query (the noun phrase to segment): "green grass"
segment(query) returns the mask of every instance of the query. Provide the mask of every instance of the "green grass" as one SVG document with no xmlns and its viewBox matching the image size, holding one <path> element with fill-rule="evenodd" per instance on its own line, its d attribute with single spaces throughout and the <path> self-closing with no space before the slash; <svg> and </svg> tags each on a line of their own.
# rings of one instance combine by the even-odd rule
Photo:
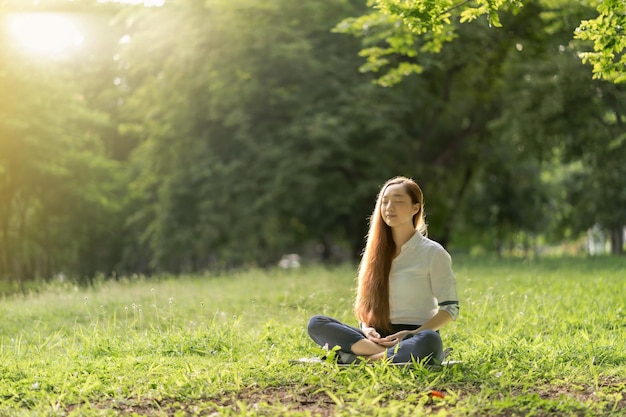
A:
<svg viewBox="0 0 626 417">
<path fill-rule="evenodd" d="M 288 360 L 322 353 L 306 336 L 305 325 L 312 314 L 327 314 L 354 324 L 351 309 L 355 273 L 352 267 L 329 269 L 314 267 L 288 271 L 252 271 L 229 275 L 146 280 L 139 278 L 100 283 L 88 290 L 57 282 L 29 295 L 6 297 L 0 304 L 0 416 L 202 415 L 207 416 L 331 416 L 389 416 L 424 415 L 483 416 L 622 415 L 626 409 L 626 260 L 618 258 L 548 259 L 535 262 L 503 261 L 459 257 L 454 260 L 462 308 L 460 318 L 442 332 L 445 345 L 454 347 L 453 357 L 463 363 L 437 372 L 416 366 L 400 370 L 381 363 L 343 368 L 331 364 L 291 365 Z M 433 390 L 443 393 L 443 398 L 432 395 Z"/>
</svg>

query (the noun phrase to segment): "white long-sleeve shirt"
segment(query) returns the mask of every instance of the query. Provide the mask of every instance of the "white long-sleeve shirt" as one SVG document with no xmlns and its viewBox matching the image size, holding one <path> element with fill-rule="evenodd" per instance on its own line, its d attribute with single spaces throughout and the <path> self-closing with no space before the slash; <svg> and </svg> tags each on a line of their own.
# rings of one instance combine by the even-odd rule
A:
<svg viewBox="0 0 626 417">
<path fill-rule="evenodd" d="M 444 310 L 451 314 L 453 320 L 457 318 L 459 311 L 455 277 L 451 265 L 451 258 L 448 252 L 438 243 L 421 235 L 418 231 L 414 236 L 402 246 L 400 254 L 393 260 L 390 273 L 390 318 L 392 324 L 409 324 L 422 325 L 430 319 L 440 310 Z"/>
</svg>

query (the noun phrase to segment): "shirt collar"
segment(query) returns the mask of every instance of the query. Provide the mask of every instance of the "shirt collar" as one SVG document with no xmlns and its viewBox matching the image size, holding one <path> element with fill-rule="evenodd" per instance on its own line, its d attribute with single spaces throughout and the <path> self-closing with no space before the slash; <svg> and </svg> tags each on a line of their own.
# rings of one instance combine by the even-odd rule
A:
<svg viewBox="0 0 626 417">
<path fill-rule="evenodd" d="M 424 237 L 419 231 L 415 231 L 417 232 L 402 246 L 402 249 L 407 248 L 413 248 L 418 246 L 421 242 Z"/>
</svg>

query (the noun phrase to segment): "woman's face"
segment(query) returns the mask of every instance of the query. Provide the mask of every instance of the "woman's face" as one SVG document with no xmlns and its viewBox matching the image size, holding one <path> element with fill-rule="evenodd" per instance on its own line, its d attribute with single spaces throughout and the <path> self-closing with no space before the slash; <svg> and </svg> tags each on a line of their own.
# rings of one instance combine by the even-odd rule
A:
<svg viewBox="0 0 626 417">
<path fill-rule="evenodd" d="M 390 227 L 409 227 L 414 228 L 413 220 L 413 216 L 420 211 L 419 203 L 413 203 L 403 184 L 393 184 L 386 187 L 381 198 L 381 204 L 380 208 L 382 217 L 385 223 Z"/>
</svg>

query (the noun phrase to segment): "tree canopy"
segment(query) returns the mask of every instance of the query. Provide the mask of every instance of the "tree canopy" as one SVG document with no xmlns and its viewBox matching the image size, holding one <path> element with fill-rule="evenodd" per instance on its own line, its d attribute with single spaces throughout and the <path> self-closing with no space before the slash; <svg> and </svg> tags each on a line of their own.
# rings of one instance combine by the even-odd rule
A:
<svg viewBox="0 0 626 417">
<path fill-rule="evenodd" d="M 377 72 L 382 67 L 391 66 L 379 80 L 382 85 L 399 82 L 402 77 L 412 73 L 420 73 L 423 69 L 420 59 L 415 59 L 420 53 L 439 53 L 443 45 L 456 39 L 458 35 L 458 23 L 466 23 L 484 19 L 492 27 L 503 28 L 501 15 L 509 13 L 516 14 L 526 7 L 538 2 L 547 13 L 560 13 L 567 7 L 595 7 L 595 16 L 588 12 L 572 31 L 572 38 L 590 42 L 591 50 L 580 51 L 579 56 L 583 62 L 593 65 L 593 77 L 617 83 L 626 82 L 626 37 L 624 32 L 626 25 L 626 3 L 622 0 L 573 1 L 567 0 L 410 0 L 369 0 L 368 5 L 374 10 L 370 13 L 359 17 L 345 19 L 336 29 L 365 38 L 366 47 L 360 52 L 368 61 L 361 69 Z M 390 62 L 389 56 L 401 55 L 411 59 L 398 62 Z"/>
</svg>

